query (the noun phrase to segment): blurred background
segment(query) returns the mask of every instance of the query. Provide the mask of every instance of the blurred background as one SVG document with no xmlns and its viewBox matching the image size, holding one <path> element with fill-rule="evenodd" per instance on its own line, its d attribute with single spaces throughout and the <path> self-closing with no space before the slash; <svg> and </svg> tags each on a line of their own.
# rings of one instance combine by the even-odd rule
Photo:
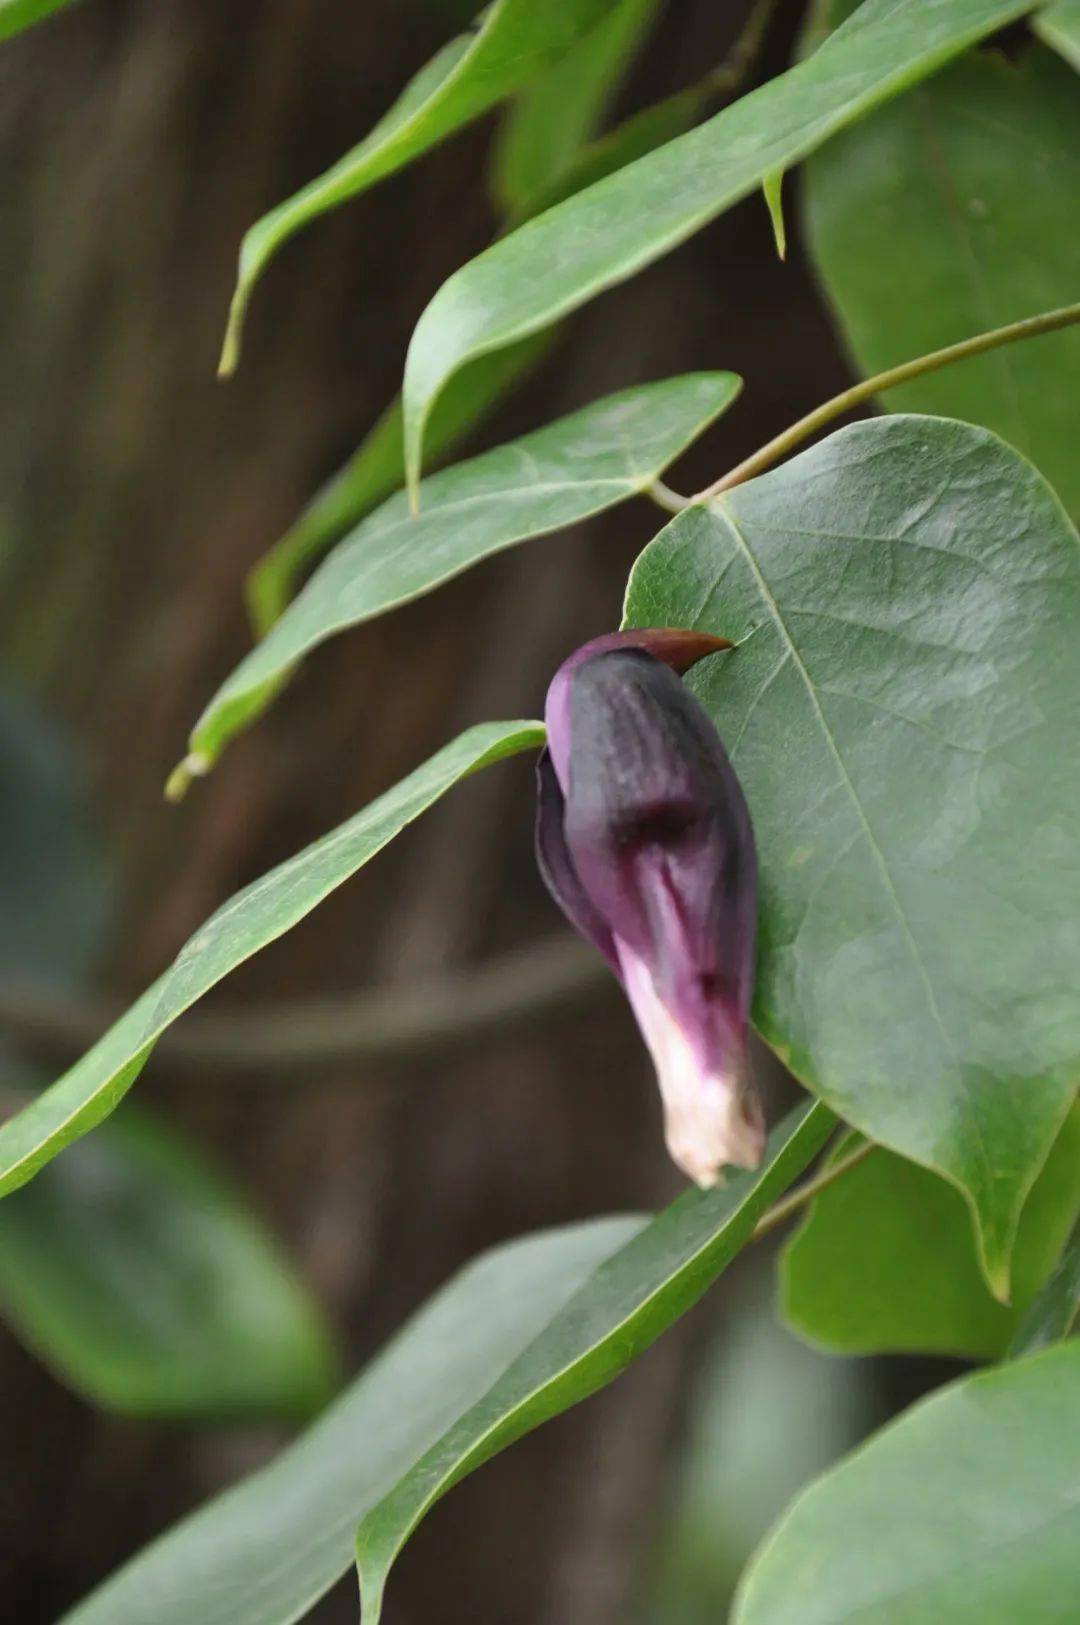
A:
<svg viewBox="0 0 1080 1625">
<path fill-rule="evenodd" d="M 473 720 L 537 714 L 550 670 L 579 642 L 616 624 L 627 567 L 662 517 L 643 502 L 495 560 L 422 602 L 331 643 L 179 809 L 164 804 L 161 787 L 203 702 L 248 646 L 244 576 L 393 399 L 410 330 L 433 291 L 498 228 L 484 173 L 499 118 L 488 118 L 306 233 L 279 258 L 255 299 L 238 377 L 219 385 L 214 370 L 242 229 L 356 142 L 472 8 L 452 0 L 85 0 L 0 50 L 0 572 L 0 1105 L 11 1108 L 78 1055 L 228 894 L 343 819 Z M 17 1196 L 0 1213 L 1 1618 L 43 1625 L 174 1518 L 260 1462 L 462 1262 L 501 1238 L 600 1212 L 658 1207 L 679 1188 L 660 1143 L 658 1099 L 629 1015 L 601 980 L 563 974 L 563 927 L 532 866 L 531 764 L 519 759 L 463 785 L 297 930 L 243 969 L 160 1045 L 129 1107 Z M 393 1625 L 450 1618 L 486 1625 L 698 1625 L 721 1617 L 738 1567 L 794 1488 L 937 1375 L 917 1362 L 839 1362 L 808 1351 L 777 1325 L 769 1253 L 760 1249 L 612 1389 L 497 1458 L 443 1502 L 402 1556 L 387 1613 Z M 733 368 L 748 379 L 741 403 L 668 477 L 680 491 L 701 487 L 850 376 L 796 243 L 782 265 L 761 198 L 752 198 L 651 270 L 582 311 L 540 368 L 467 443 L 469 451 L 514 436 L 618 387 L 701 367 Z M 724 57 L 745 16 L 739 1 L 671 0 L 610 117 L 679 91 Z M 268 1068 L 254 1056 L 261 1011 L 296 1016 L 294 1060 Z M 800 6 L 779 5 L 753 78 L 776 74 L 790 59 Z M 545 1010 L 519 1009 L 520 951 L 539 951 L 552 976 Z M 371 999 L 374 1016 L 364 1054 L 334 1046 L 335 1021 Z M 356 1618 L 351 1577 L 313 1615 L 327 1625 Z M 791 1086 L 760 1056 L 776 1109 Z M 490 991 L 500 1020 L 464 1021 Z"/>
</svg>

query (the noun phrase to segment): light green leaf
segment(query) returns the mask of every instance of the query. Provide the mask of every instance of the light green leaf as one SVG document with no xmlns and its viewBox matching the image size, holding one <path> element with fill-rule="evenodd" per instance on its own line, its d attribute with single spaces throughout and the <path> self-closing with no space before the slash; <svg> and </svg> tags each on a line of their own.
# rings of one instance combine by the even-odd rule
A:
<svg viewBox="0 0 1080 1625">
<path fill-rule="evenodd" d="M 626 612 L 630 623 L 702 627 L 741 643 L 732 656 L 708 660 L 690 678 L 728 742 L 755 820 L 762 872 L 762 914 L 755 1018 L 764 1036 L 801 1077 L 865 1135 L 942 1174 L 964 1191 L 977 1217 L 991 1289 L 1004 1298 L 1018 1214 L 1061 1124 L 1080 1075 L 1080 1005 L 1073 972 L 1080 958 L 1080 772 L 1074 699 L 1080 685 L 1080 541 L 1053 493 L 1028 463 L 986 431 L 941 419 L 893 416 L 846 428 L 776 470 L 682 514 L 647 547 L 631 575 Z"/>
<path fill-rule="evenodd" d="M 889 1625 L 1061 1625 L 1073 1616 L 1080 1583 L 1080 1344 L 1071 1343 L 954 1383 L 910 1410 L 801 1495 L 753 1560 L 737 1595 L 731 1625 L 838 1625 L 859 1619 Z"/>
<path fill-rule="evenodd" d="M 495 200 L 502 212 L 513 216 L 530 210 L 533 200 L 556 183 L 600 124 L 624 74 L 652 26 L 662 0 L 618 0 L 607 17 L 570 51 L 543 77 L 523 91 L 507 113 L 494 154 L 492 184 Z"/>
<path fill-rule="evenodd" d="M 0 43 L 50 15 L 68 3 L 68 0 L 0 0 Z"/>
<path fill-rule="evenodd" d="M 283 1625 L 302 1616 L 350 1565 L 359 1523 L 365 1625 L 375 1625 L 385 1573 L 416 1522 L 446 1489 L 506 1444 L 603 1386 L 696 1301 L 747 1240 L 762 1210 L 791 1183 L 819 1150 L 835 1121 L 827 1109 L 797 1113 L 772 1136 L 766 1165 L 756 1174 L 735 1174 L 725 1191 L 688 1192 L 654 1221 L 621 1217 L 544 1233 L 490 1253 L 453 1281 L 411 1322 L 318 1423 L 270 1468 L 209 1505 L 138 1557 L 69 1616 L 70 1625 L 143 1625 L 147 1596 L 154 1597 L 154 1625 Z"/>
<path fill-rule="evenodd" d="M 266 637 L 250 653 L 211 700 L 191 735 L 191 750 L 202 771 L 214 761 L 229 738 L 270 702 L 299 659 L 331 636 L 420 596 L 484 559 L 519 542 L 575 523 L 644 491 L 735 398 L 741 382 L 731 373 L 700 373 L 644 385 L 604 399 L 541 430 L 433 476 L 424 483 L 420 515 L 412 516 L 404 493 L 396 495 L 341 542 Z"/>
<path fill-rule="evenodd" d="M 861 370 L 869 375 L 979 332 L 1068 303 L 1077 297 L 1080 276 L 1080 102 L 1075 74 L 1048 52 L 1035 45 L 1015 64 L 988 52 L 969 57 L 840 136 L 808 164 L 805 190 L 810 247 Z M 1076 414 L 1073 381 L 1080 372 L 1080 330 L 1074 329 L 994 351 L 889 390 L 882 400 L 887 409 L 941 413 L 990 427 L 1036 463 L 1074 516 L 1080 515 L 1080 460 L 1076 455 Z"/>
<path fill-rule="evenodd" d="M 471 29 L 446 45 L 408 84 L 398 100 L 364 140 L 319 177 L 264 216 L 247 233 L 241 247 L 238 275 L 221 361 L 221 372 L 230 373 L 238 360 L 243 320 L 254 285 L 273 256 L 291 236 L 312 220 L 352 198 L 399 169 L 525 85 L 603 18 L 613 0 L 493 0 Z"/>
<path fill-rule="evenodd" d="M 1010 1357 L 1014 1358 L 1029 1354 L 1058 1342 L 1069 1336 L 1080 1312 L 1080 1231 L 1070 1242 L 1046 1284 L 1030 1306 L 1017 1330 L 1009 1350 Z"/>
<path fill-rule="evenodd" d="M 401 399 L 397 398 L 383 414 L 352 457 L 314 497 L 289 531 L 271 548 L 249 575 L 246 596 L 257 636 L 264 636 L 284 611 L 295 592 L 299 577 L 372 509 L 404 484 Z M 486 417 L 502 397 L 548 353 L 555 335 L 543 332 L 512 347 L 480 358 L 460 373 L 442 395 L 432 417 L 428 451 L 436 462 Z"/>
<path fill-rule="evenodd" d="M 807 60 L 693 130 L 538 217 L 482 253 L 445 282 L 420 319 L 410 346 L 403 390 L 407 469 L 412 487 L 419 479 L 423 438 L 433 404 L 453 374 L 476 355 L 499 348 L 540 329 L 670 250 L 777 170 L 787 168 L 874 106 L 932 72 L 969 45 L 1029 10 L 1028 0 L 869 0 Z"/>
<path fill-rule="evenodd" d="M 1080 1213 L 1080 1107 L 1073 1107 L 1021 1213 L 1013 1265 L 1011 1306 L 1004 1306 L 991 1296 L 980 1270 L 969 1217 L 959 1193 L 936 1174 L 878 1147 L 816 1199 L 805 1222 L 786 1246 L 779 1266 L 784 1313 L 797 1332 L 835 1353 L 856 1354 L 904 1352 L 935 1353 L 980 1359 L 1004 1356 L 1021 1321 L 1046 1282 Z"/>
<path fill-rule="evenodd" d="M 1032 20 L 1035 31 L 1075 69 L 1080 72 L 1080 0 L 1057 0 L 1057 2 L 1037 12 Z"/>
<path fill-rule="evenodd" d="M 784 171 L 778 170 L 763 178 L 763 194 L 769 213 L 778 257 L 782 260 L 786 260 L 787 246 L 787 236 L 782 194 Z"/>
<path fill-rule="evenodd" d="M 101 1040 L 70 1071 L 0 1129 L 0 1196 L 18 1188 L 67 1145 L 107 1117 L 136 1079 L 161 1032 L 229 972 L 290 929 L 460 779 L 486 765 L 520 751 L 538 748 L 544 737 L 542 725 L 525 722 L 486 723 L 472 727 L 358 814 L 236 894 L 201 927 L 172 965 Z"/>
<path fill-rule="evenodd" d="M 260 1223 L 192 1145 L 148 1116 L 127 1109 L 95 1136 L 46 1169 L 39 1179 L 0 1206 L 0 1306 L 7 1321 L 60 1377 L 94 1403 L 119 1412 L 160 1416 L 307 1414 L 327 1399 L 334 1374 L 330 1340 L 322 1316 Z"/>
</svg>

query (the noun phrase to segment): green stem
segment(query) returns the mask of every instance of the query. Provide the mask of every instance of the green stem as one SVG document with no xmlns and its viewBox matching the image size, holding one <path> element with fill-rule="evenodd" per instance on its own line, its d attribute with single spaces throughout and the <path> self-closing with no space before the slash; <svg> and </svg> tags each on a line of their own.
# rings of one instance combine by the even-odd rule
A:
<svg viewBox="0 0 1080 1625">
<path fill-rule="evenodd" d="M 833 397 L 799 420 L 729 472 L 697 494 L 693 501 L 704 501 L 764 472 L 833 420 L 882 392 L 910 380 L 1004 345 L 1045 334 L 1080 322 L 1080 302 L 985 332 L 896 366 L 861 382 Z"/>
<path fill-rule="evenodd" d="M 823 1191 L 845 1175 L 852 1168 L 862 1161 L 876 1147 L 873 1141 L 863 1141 L 850 1153 L 830 1166 L 779 1201 L 762 1216 L 754 1230 L 752 1239 L 757 1240 L 769 1234 Z"/>
</svg>

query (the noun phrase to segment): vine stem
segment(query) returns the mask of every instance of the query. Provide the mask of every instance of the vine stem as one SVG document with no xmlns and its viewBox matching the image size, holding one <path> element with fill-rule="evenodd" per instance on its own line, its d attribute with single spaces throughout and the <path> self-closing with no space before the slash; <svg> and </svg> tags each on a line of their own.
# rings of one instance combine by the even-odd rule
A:
<svg viewBox="0 0 1080 1625">
<path fill-rule="evenodd" d="M 771 1233 L 823 1191 L 840 1179 L 863 1160 L 875 1147 L 875 1141 L 863 1141 L 852 1151 L 776 1203 L 759 1220 L 752 1234 L 752 1240 L 757 1240 Z"/>
<path fill-rule="evenodd" d="M 769 469 L 833 420 L 882 392 L 913 379 L 1008 344 L 1039 336 L 1080 322 L 1080 302 L 974 335 L 962 341 L 908 361 L 860 382 L 828 400 L 775 437 L 733 469 L 688 500 L 694 503 L 706 501 Z"/>
</svg>

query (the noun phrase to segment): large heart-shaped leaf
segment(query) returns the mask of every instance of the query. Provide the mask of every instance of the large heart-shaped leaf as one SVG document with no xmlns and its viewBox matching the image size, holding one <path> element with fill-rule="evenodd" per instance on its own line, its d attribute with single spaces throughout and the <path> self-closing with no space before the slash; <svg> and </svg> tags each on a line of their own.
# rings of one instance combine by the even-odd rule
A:
<svg viewBox="0 0 1080 1625">
<path fill-rule="evenodd" d="M 912 1409 L 803 1494 L 759 1551 L 742 1583 L 731 1619 L 736 1625 L 839 1625 L 861 1619 L 889 1625 L 1044 1625 L 1073 1618 L 1080 1583 L 1080 1345 L 1073 1342 L 953 1384 Z"/>
<path fill-rule="evenodd" d="M 406 462 L 411 484 L 419 479 L 423 435 L 434 401 L 453 374 L 475 356 L 534 332 L 661 256 L 773 174 L 790 166 L 878 103 L 929 74 L 971 44 L 1030 9 L 1025 0 L 868 0 L 812 57 L 693 130 L 540 216 L 485 251 L 445 282 L 421 318 L 410 345 L 403 392 L 406 433 Z"/>
<path fill-rule="evenodd" d="M 656 1219 L 614 1218 L 552 1231 L 504 1247 L 470 1266 L 421 1311 L 318 1423 L 268 1469 L 213 1502 L 138 1557 L 69 1616 L 69 1625 L 143 1625 L 151 1596 L 155 1625 L 284 1625 L 301 1617 L 353 1561 L 357 1523 L 365 1625 L 376 1625 L 387 1570 L 420 1518 L 453 1483 L 518 1437 L 604 1386 L 697 1300 L 750 1237 L 757 1219 L 816 1155 L 836 1120 L 820 1105 L 796 1113 L 772 1135 L 764 1167 L 754 1174 L 734 1174 L 725 1190 L 686 1193 Z"/>
<path fill-rule="evenodd" d="M 798 1332 L 836 1353 L 855 1354 L 910 1351 L 983 1358 L 1004 1356 L 1024 1316 L 1048 1278 L 1080 1213 L 1080 1107 L 1073 1108 L 1022 1210 L 1014 1255 L 1011 1305 L 1002 1305 L 991 1296 L 979 1267 L 970 1220 L 959 1193 L 936 1174 L 879 1147 L 815 1199 L 809 1216 L 781 1255 L 781 1284 L 785 1316 Z"/>
<path fill-rule="evenodd" d="M 1037 12 L 1033 20 L 1035 29 L 1047 43 L 1051 46 L 1076 70 L 1080 72 L 1080 0 L 1059 0 L 1055 3 Z"/>
<path fill-rule="evenodd" d="M 0 1196 L 20 1187 L 59 1151 L 107 1117 L 134 1082 L 162 1031 L 229 972 L 290 929 L 461 778 L 512 753 L 540 746 L 544 737 L 542 725 L 525 722 L 484 723 L 468 730 L 364 810 L 236 894 L 201 927 L 168 970 L 67 1074 L 0 1128 Z"/>
<path fill-rule="evenodd" d="M 972 55 L 840 135 L 809 162 L 806 179 L 807 221 L 812 252 L 860 367 L 869 375 L 984 330 L 1072 302 L 1080 285 L 1080 100 L 1074 72 L 1037 45 L 1014 64 L 994 52 Z M 970 359 L 888 391 L 883 404 L 895 410 L 934 412 L 984 424 L 1035 461 L 1074 516 L 1080 515 L 1080 460 L 1076 455 L 1076 408 L 1071 382 L 1080 372 L 1080 329 L 1072 329 Z"/>
<path fill-rule="evenodd" d="M 977 1217 L 985 1266 L 994 1291 L 1004 1296 L 1018 1213 L 1060 1126 L 1080 1073 L 1080 753 L 1076 748 L 1075 695 L 1080 685 L 1080 541 L 1053 493 L 1032 467 L 988 432 L 944 419 L 895 416 L 844 429 L 775 471 L 683 513 L 644 551 L 629 581 L 629 622 L 706 628 L 741 644 L 731 656 L 709 660 L 690 681 L 717 721 L 746 789 L 758 837 L 763 887 L 756 1023 L 793 1070 L 871 1138 L 944 1174 L 965 1193 Z"/>
<path fill-rule="evenodd" d="M 254 285 L 273 256 L 303 226 L 390 175 L 523 86 L 604 17 L 614 0 L 492 0 L 471 29 L 450 42 L 415 75 L 398 99 L 362 142 L 316 179 L 264 216 L 247 232 L 241 247 L 238 275 L 221 362 L 222 371 L 230 372 L 237 363 L 244 316 Z"/>
<path fill-rule="evenodd" d="M 562 528 L 613 506 L 647 489 L 677 455 L 733 401 L 741 385 L 736 375 L 722 372 L 687 375 L 619 392 L 520 439 L 434 475 L 424 483 L 422 512 L 413 517 L 404 494 L 395 495 L 338 545 L 280 620 L 219 689 L 193 730 L 190 749 L 202 771 L 212 763 L 230 737 L 265 707 L 299 659 L 330 636 L 411 600 L 511 545 Z"/>
<path fill-rule="evenodd" d="M 127 1109 L 100 1132 L 48 1167 L 31 1185 L 0 1205 L 0 1303 L 5 1319 L 63 1380 L 97 1404 L 123 1412 L 161 1416 L 305 1414 L 327 1399 L 333 1375 L 330 1340 L 322 1316 L 262 1226 L 195 1147 L 145 1114 Z"/>
</svg>

